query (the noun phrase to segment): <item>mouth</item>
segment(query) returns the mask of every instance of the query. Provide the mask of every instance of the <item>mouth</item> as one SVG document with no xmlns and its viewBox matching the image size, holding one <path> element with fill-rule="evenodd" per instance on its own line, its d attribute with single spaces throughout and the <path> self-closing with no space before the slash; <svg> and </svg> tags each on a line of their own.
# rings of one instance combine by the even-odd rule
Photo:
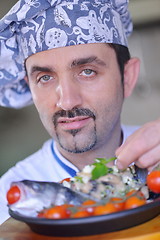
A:
<svg viewBox="0 0 160 240">
<path fill-rule="evenodd" d="M 66 130 L 70 130 L 79 129 L 84 127 L 91 121 L 91 117 L 89 116 L 79 116 L 77 117 L 71 118 L 67 118 L 61 117 L 59 118 L 57 124 L 58 122 L 58 126 L 62 129 L 68 131 Z"/>
</svg>

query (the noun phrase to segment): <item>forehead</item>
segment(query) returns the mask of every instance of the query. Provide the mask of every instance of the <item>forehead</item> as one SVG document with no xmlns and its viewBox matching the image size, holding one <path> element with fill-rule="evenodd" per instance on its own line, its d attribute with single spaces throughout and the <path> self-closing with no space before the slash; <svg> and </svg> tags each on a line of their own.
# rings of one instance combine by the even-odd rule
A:
<svg viewBox="0 0 160 240">
<path fill-rule="evenodd" d="M 109 46 L 108 44 L 104 43 L 93 43 L 91 44 L 85 44 L 62 47 L 49 50 L 40 52 L 32 55 L 26 60 L 26 66 L 31 66 L 35 64 L 46 65 L 50 63 L 51 61 L 53 65 L 65 63 L 68 64 L 73 64 L 74 61 L 77 61 L 77 59 L 83 59 L 93 57 L 91 58 L 97 57 L 95 58 L 105 61 L 103 60 L 108 60 L 115 59 L 116 54 L 115 53 L 114 49 Z"/>
</svg>

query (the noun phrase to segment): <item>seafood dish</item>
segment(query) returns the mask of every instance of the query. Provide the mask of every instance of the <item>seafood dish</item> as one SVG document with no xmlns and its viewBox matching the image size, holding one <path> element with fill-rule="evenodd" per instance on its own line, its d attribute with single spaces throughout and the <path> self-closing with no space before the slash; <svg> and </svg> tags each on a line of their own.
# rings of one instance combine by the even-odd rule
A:
<svg viewBox="0 0 160 240">
<path fill-rule="evenodd" d="M 64 179 L 59 183 L 51 182 L 43 182 L 27 180 L 12 183 L 7 195 L 8 205 L 10 210 L 26 216 L 33 217 L 57 219 L 70 218 L 89 217 L 91 216 L 107 214 L 119 211 L 135 208 L 150 202 L 155 198 L 159 197 L 159 192 L 155 193 L 150 190 L 147 185 L 147 173 L 143 171 L 138 172 L 136 167 L 133 165 L 122 171 L 118 170 L 116 166 L 107 167 L 107 163 L 113 160 L 114 158 L 109 159 L 97 158 L 93 164 L 85 166 L 82 171 L 78 172 L 74 178 Z"/>
</svg>

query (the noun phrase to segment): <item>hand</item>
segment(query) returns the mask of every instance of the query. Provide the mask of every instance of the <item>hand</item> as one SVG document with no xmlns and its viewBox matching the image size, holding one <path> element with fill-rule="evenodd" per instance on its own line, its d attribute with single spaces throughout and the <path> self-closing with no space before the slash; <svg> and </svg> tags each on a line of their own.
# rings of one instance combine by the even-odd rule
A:
<svg viewBox="0 0 160 240">
<path fill-rule="evenodd" d="M 147 123 L 144 125 L 130 136 L 128 138 L 116 151 L 117 161 L 117 167 L 120 169 L 125 169 L 129 165 L 134 162 L 138 167 L 143 168 L 148 168 L 149 172 L 150 171 L 159 163 L 160 163 L 160 119 L 157 120 L 152 122 Z"/>
</svg>

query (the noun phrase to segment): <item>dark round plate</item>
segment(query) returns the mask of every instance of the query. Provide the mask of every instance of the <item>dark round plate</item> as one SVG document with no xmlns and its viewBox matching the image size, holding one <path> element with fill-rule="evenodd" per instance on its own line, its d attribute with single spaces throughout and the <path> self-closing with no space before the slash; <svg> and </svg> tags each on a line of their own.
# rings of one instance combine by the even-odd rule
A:
<svg viewBox="0 0 160 240">
<path fill-rule="evenodd" d="M 32 231 L 43 235 L 54 236 L 75 236 L 92 235 L 99 234 L 116 231 L 121 230 L 135 226 L 145 222 L 155 217 L 160 214 L 160 197 L 158 199 L 139 207 L 132 209 L 110 214 L 97 216 L 83 218 L 69 219 L 62 219 L 56 220 L 40 218 L 31 217 L 27 217 L 19 214 L 15 212 L 10 209 L 9 210 L 10 215 L 17 220 L 24 222 L 29 225 Z"/>
</svg>

